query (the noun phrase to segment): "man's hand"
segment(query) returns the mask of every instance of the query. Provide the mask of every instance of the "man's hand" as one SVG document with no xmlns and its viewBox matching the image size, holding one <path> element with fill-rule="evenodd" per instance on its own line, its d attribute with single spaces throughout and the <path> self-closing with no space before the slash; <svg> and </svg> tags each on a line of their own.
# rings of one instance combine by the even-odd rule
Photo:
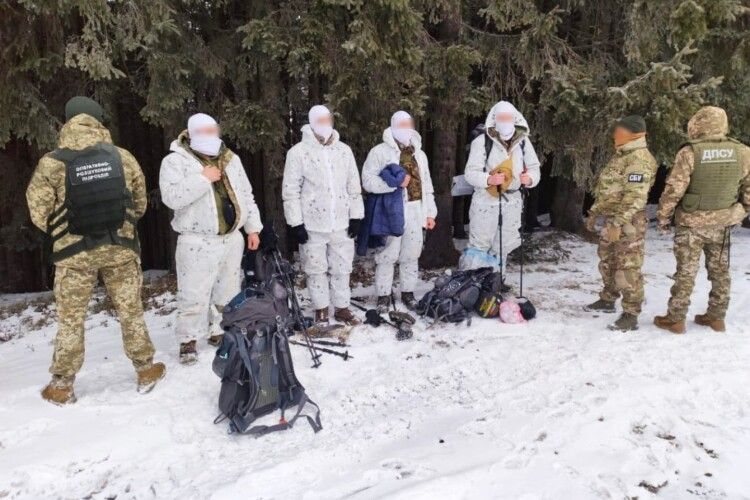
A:
<svg viewBox="0 0 750 500">
<path fill-rule="evenodd" d="M 585 227 L 588 231 L 593 232 L 595 232 L 598 219 L 598 216 L 595 214 L 589 213 L 585 223 Z"/>
<path fill-rule="evenodd" d="M 361 225 L 361 219 L 350 219 L 347 231 L 349 238 L 356 238 L 359 233 Z"/>
<path fill-rule="evenodd" d="M 520 181 L 523 186 L 529 187 L 531 186 L 533 182 L 531 177 L 525 172 L 520 175 Z"/>
<path fill-rule="evenodd" d="M 212 166 L 207 166 L 203 168 L 202 175 L 207 178 L 211 183 L 216 182 L 220 180 L 222 175 L 220 170 L 216 167 Z"/>
<path fill-rule="evenodd" d="M 426 220 L 425 228 L 428 230 L 431 230 L 435 228 L 436 224 L 436 222 L 434 218 L 428 217 Z"/>
<path fill-rule="evenodd" d="M 505 181 L 505 174 L 503 173 L 497 173 L 489 176 L 487 180 L 488 185 L 493 186 L 498 186 L 502 185 Z"/>
<path fill-rule="evenodd" d="M 259 234 L 254 232 L 255 233 L 249 233 L 247 237 L 247 245 L 249 250 L 257 250 L 259 247 L 260 243 L 260 239 Z"/>
<path fill-rule="evenodd" d="M 291 227 L 292 232 L 296 238 L 298 243 L 301 245 L 306 244 L 309 238 L 309 236 L 307 232 L 304 224 L 299 224 L 301 225 Z"/>
<path fill-rule="evenodd" d="M 411 177 L 408 173 L 405 177 L 404 181 L 399 186 L 404 188 L 407 187 L 411 179 Z"/>
<path fill-rule="evenodd" d="M 604 227 L 601 232 L 601 236 L 604 240 L 609 242 L 614 243 L 620 240 L 622 230 L 620 226 L 611 223 L 607 223 Z"/>
</svg>

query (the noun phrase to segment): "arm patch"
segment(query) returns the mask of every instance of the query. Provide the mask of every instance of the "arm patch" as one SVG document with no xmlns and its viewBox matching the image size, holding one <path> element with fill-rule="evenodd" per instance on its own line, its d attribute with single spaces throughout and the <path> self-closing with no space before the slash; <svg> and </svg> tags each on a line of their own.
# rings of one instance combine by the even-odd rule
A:
<svg viewBox="0 0 750 500">
<path fill-rule="evenodd" d="M 629 174 L 628 177 L 628 182 L 631 183 L 642 183 L 644 180 L 644 175 L 642 174 Z"/>
</svg>

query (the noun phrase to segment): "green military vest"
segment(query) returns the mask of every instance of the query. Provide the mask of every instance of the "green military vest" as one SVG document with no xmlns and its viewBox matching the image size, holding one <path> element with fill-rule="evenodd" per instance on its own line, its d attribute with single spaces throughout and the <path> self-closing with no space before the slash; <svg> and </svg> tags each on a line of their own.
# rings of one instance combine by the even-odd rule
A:
<svg viewBox="0 0 750 500">
<path fill-rule="evenodd" d="M 685 212 L 718 210 L 730 208 L 738 201 L 740 184 L 743 177 L 743 167 L 740 161 L 740 152 L 739 143 L 731 139 L 722 140 L 704 140 L 690 141 L 694 154 L 694 167 L 689 186 L 681 202 L 681 207 Z"/>
</svg>

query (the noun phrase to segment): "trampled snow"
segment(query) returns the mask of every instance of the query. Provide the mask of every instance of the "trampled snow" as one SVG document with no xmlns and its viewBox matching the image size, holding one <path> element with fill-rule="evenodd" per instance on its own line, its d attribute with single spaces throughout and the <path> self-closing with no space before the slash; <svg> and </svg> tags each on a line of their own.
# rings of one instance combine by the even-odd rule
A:
<svg viewBox="0 0 750 500">
<path fill-rule="evenodd" d="M 118 323 L 103 311 L 87 318 L 87 360 L 76 382 L 78 404 L 59 408 L 42 401 L 38 393 L 47 381 L 55 324 L 49 324 L 0 345 L 0 498 L 214 498 L 311 499 L 360 498 L 585 499 L 589 498 L 750 499 L 750 230 L 736 230 L 732 246 L 733 290 L 726 335 L 689 323 L 687 335 L 670 335 L 651 326 L 651 317 L 664 313 L 674 266 L 670 239 L 649 230 L 646 264 L 647 297 L 639 333 L 612 333 L 604 327 L 617 316 L 584 314 L 580 306 L 595 299 L 599 284 L 594 245 L 572 238 L 562 242 L 571 259 L 563 262 L 527 265 L 526 289 L 539 311 L 539 318 L 525 325 L 505 325 L 496 320 L 474 319 L 472 325 L 428 327 L 421 321 L 412 340 L 397 343 L 388 327 L 355 329 L 350 338 L 352 361 L 326 356 L 321 368 L 312 370 L 306 350 L 294 348 L 297 375 L 322 410 L 324 430 L 315 435 L 302 419 L 291 431 L 257 438 L 227 434 L 225 424 L 214 425 L 219 379 L 211 372 L 212 349 L 201 341 L 198 364 L 186 367 L 178 365 L 171 294 L 161 297 L 165 307 L 149 310 L 146 319 L 158 351 L 157 358 L 168 363 L 168 376 L 148 395 L 137 395 L 133 370 L 122 352 Z M 704 311 L 708 287 L 704 270 L 700 271 L 689 317 Z M 517 285 L 517 268 L 511 268 L 511 284 Z M 12 329 L 19 317 L 2 320 Z"/>
</svg>

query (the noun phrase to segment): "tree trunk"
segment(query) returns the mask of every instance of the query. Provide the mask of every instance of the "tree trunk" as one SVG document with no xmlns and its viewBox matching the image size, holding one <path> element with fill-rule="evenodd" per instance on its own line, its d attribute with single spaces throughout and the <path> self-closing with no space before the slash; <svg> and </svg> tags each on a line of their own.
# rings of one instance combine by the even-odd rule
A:
<svg viewBox="0 0 750 500">
<path fill-rule="evenodd" d="M 438 211 L 436 228 L 428 232 L 420 262 L 421 266 L 428 269 L 453 266 L 457 264 L 459 255 L 453 243 L 453 199 L 451 193 L 452 178 L 456 172 L 457 150 L 457 140 L 460 115 L 459 111 L 460 97 L 455 93 L 443 98 L 437 98 L 433 104 L 433 117 L 432 166 L 431 171 L 433 183 L 435 187 L 435 199 Z M 448 46 L 458 41 L 461 25 L 460 2 L 453 2 L 448 8 L 443 20 L 438 27 L 438 40 Z"/>
<path fill-rule="evenodd" d="M 585 190 L 577 185 L 574 181 L 560 177 L 556 177 L 556 187 L 551 209 L 552 226 L 561 230 L 581 234 L 584 232 L 584 227 L 582 214 L 585 196 Z"/>
</svg>

